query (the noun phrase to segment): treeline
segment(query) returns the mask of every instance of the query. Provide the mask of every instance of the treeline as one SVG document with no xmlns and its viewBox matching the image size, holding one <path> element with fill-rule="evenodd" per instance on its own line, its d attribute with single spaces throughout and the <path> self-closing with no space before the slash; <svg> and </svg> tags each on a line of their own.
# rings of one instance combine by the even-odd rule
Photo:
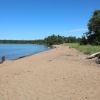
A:
<svg viewBox="0 0 100 100">
<path fill-rule="evenodd" d="M 81 38 L 77 38 L 73 36 L 66 37 L 58 35 L 53 35 L 49 36 L 42 40 L 0 40 L 0 43 L 8 44 L 8 43 L 12 44 L 16 43 L 14 44 L 41 44 L 52 45 L 56 44 L 69 43 L 74 43 L 82 41 L 81 40 Z"/>
<path fill-rule="evenodd" d="M 58 35 L 50 35 L 52 36 L 48 36 L 48 37 L 44 39 L 44 43 L 48 45 L 60 44 L 67 43 L 76 43 L 81 41 L 81 38 L 77 38 L 72 36 L 66 37 Z"/>
<path fill-rule="evenodd" d="M 88 23 L 88 32 L 84 33 L 84 34 L 80 43 L 81 44 L 87 44 L 96 45 L 100 45 L 100 10 L 98 10 L 94 11 L 94 12 Z"/>
<path fill-rule="evenodd" d="M 36 44 L 37 43 L 38 44 L 43 43 L 43 40 L 0 40 L 0 43 L 3 44 L 10 44 L 8 43 L 13 44 Z"/>
</svg>

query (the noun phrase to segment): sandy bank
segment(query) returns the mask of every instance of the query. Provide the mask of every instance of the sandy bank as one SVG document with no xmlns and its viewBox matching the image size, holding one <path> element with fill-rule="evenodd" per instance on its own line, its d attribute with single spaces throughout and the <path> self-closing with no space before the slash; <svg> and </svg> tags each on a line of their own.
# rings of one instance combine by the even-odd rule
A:
<svg viewBox="0 0 100 100">
<path fill-rule="evenodd" d="M 87 60 L 85 59 L 86 55 L 83 54 L 74 49 L 70 48 L 66 46 L 57 46 L 57 48 L 52 49 L 48 51 L 42 52 L 41 53 L 26 57 L 25 58 L 13 61 L 7 61 L 2 64 L 0 64 L 0 100 L 100 100 L 100 67 L 92 61 Z"/>
</svg>

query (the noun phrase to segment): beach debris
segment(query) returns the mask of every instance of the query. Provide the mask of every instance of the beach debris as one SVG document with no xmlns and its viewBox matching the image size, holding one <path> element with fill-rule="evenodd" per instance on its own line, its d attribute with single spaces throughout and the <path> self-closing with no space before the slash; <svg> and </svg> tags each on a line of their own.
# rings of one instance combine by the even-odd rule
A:
<svg viewBox="0 0 100 100">
<path fill-rule="evenodd" d="M 96 58 L 97 56 L 96 63 L 99 64 L 100 64 L 100 52 L 96 52 L 98 53 L 95 53 L 87 57 L 87 59 L 89 59 Z"/>
<path fill-rule="evenodd" d="M 100 55 L 98 55 L 96 62 L 98 64 L 100 64 Z"/>
<path fill-rule="evenodd" d="M 52 49 L 56 48 L 56 45 L 51 45 L 50 48 L 52 48 Z"/>
<path fill-rule="evenodd" d="M 87 59 L 91 59 L 97 57 L 99 57 L 100 56 L 100 52 L 96 52 L 98 53 L 95 53 L 87 57 Z"/>
<path fill-rule="evenodd" d="M 2 56 L 1 59 L 0 64 L 2 64 L 5 60 L 5 56 Z"/>
</svg>

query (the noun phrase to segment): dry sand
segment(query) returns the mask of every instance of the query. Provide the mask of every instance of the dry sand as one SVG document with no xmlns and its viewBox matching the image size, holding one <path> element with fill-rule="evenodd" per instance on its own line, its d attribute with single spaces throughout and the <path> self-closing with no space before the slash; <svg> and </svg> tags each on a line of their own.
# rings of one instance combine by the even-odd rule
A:
<svg viewBox="0 0 100 100">
<path fill-rule="evenodd" d="M 74 49 L 70 48 L 67 46 L 57 46 L 57 48 L 47 51 L 37 54 L 27 57 L 14 61 L 7 61 L 2 64 L 0 64 L 0 100 L 100 100 L 100 65 L 96 65 L 94 61 L 87 60 L 84 58 L 87 56 L 83 54 Z"/>
</svg>

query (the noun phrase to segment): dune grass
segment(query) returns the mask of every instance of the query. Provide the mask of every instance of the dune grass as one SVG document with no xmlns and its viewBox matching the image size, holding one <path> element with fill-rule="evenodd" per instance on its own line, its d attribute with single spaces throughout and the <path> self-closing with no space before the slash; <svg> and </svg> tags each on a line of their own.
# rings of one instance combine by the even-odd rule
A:
<svg viewBox="0 0 100 100">
<path fill-rule="evenodd" d="M 87 45 L 81 45 L 77 43 L 68 43 L 65 45 L 69 45 L 68 46 L 76 49 L 80 51 L 81 52 L 82 52 L 86 54 L 90 54 L 98 52 L 100 52 L 100 46 Z"/>
</svg>

